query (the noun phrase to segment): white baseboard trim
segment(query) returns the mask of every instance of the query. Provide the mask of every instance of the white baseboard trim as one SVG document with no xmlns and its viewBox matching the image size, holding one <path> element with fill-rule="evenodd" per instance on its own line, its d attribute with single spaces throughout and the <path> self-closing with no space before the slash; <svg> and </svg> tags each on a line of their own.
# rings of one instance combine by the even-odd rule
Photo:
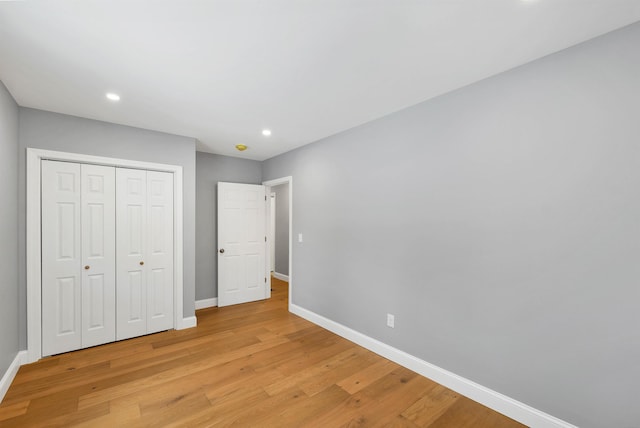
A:
<svg viewBox="0 0 640 428">
<path fill-rule="evenodd" d="M 573 425 L 520 402 L 439 367 L 347 327 L 299 306 L 291 304 L 290 311 L 340 336 L 374 352 L 473 400 L 528 426 L 536 428 L 578 428 Z"/>
<path fill-rule="evenodd" d="M 0 381 L 0 401 L 1 403 L 8 390 L 20 367 L 27 362 L 27 351 L 25 350 L 23 351 L 19 351 L 14 359 L 2 377 Z"/>
<path fill-rule="evenodd" d="M 204 299 L 195 301 L 195 309 L 197 310 L 212 307 L 218 306 L 218 298 L 211 298 L 207 299 Z"/>
<path fill-rule="evenodd" d="M 290 276 L 279 273 L 278 273 L 274 271 L 272 274 L 274 277 L 280 280 L 287 282 L 289 282 L 289 277 Z"/>
<path fill-rule="evenodd" d="M 194 316 L 183 318 L 179 326 L 177 326 L 176 330 L 180 330 L 190 328 L 196 327 L 197 325 L 197 319 L 195 315 Z"/>
</svg>

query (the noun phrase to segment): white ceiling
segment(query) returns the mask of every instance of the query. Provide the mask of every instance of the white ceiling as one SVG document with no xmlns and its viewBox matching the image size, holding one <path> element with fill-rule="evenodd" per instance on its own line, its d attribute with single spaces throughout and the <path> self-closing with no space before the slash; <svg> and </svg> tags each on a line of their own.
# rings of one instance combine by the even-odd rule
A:
<svg viewBox="0 0 640 428">
<path fill-rule="evenodd" d="M 48 1 L 0 2 L 0 77 L 20 105 L 197 138 L 197 150 L 262 160 L 353 127 L 640 20 L 640 0 L 172 0 L 54 0 Z M 119 103 L 109 102 L 104 96 L 109 90 L 122 95 Z M 239 142 L 250 147 L 242 154 L 233 148 Z M 260 134 L 264 127 L 274 131 L 268 139 Z"/>
</svg>

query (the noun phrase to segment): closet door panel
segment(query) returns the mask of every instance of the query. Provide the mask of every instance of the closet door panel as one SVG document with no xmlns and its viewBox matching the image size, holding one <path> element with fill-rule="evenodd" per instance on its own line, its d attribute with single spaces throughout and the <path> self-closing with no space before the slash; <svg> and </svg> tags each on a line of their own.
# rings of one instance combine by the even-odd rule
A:
<svg viewBox="0 0 640 428">
<path fill-rule="evenodd" d="M 145 266 L 145 250 L 147 243 L 147 172 L 140 170 L 116 168 L 116 240 L 117 266 L 116 277 L 117 299 L 116 328 L 118 340 L 147 334 L 147 266 Z"/>
<path fill-rule="evenodd" d="M 115 341 L 115 315 L 116 311 L 115 292 L 115 168 L 95 165 L 81 165 L 82 211 L 82 325 L 82 347 L 88 347 Z"/>
<path fill-rule="evenodd" d="M 173 224 L 173 174 L 160 172 L 147 171 L 148 230 L 147 261 L 148 268 L 147 287 L 147 307 L 148 333 L 156 332 L 173 328 Z"/>
<path fill-rule="evenodd" d="M 42 241 L 42 351 L 44 356 L 80 349 L 82 336 L 81 321 L 81 195 L 80 164 L 52 161 L 41 161 L 42 191 L 41 203 Z"/>
</svg>

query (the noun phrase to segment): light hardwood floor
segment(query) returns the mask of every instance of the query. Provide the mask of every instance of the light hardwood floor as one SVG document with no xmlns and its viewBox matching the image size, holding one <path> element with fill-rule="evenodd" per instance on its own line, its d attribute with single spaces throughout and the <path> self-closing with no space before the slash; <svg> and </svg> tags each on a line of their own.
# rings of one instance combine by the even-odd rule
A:
<svg viewBox="0 0 640 428">
<path fill-rule="evenodd" d="M 298 317 L 287 312 L 287 287 L 285 282 L 273 279 L 273 296 L 270 300 L 229 307 L 204 309 L 197 312 L 198 328 L 156 334 L 46 358 L 36 363 L 21 367 L 0 408 L 0 427 L 77 426 L 94 427 L 183 427 L 229 426 L 254 427 L 337 427 L 343 426 L 444 427 L 522 427 L 518 423 Z"/>
</svg>

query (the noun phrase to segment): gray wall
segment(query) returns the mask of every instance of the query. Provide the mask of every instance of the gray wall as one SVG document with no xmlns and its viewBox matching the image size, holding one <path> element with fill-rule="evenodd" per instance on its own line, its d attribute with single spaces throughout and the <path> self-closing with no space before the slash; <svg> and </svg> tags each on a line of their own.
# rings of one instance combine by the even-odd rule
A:
<svg viewBox="0 0 640 428">
<path fill-rule="evenodd" d="M 213 298 L 218 296 L 217 289 L 217 185 L 218 181 L 251 184 L 261 184 L 261 163 L 257 161 L 241 159 L 201 152 L 196 152 L 196 223 L 197 227 L 196 246 L 196 300 Z"/>
<path fill-rule="evenodd" d="M 1 262 L 0 303 L 0 376 L 1 378 L 16 356 L 20 348 L 19 339 L 18 316 L 18 210 L 17 206 L 18 196 L 18 106 L 1 81 L 0 83 L 0 193 L 2 200 L 0 207 L 0 258 Z"/>
<path fill-rule="evenodd" d="M 26 230 L 25 226 L 26 198 L 25 182 L 26 178 L 26 148 L 35 148 L 169 164 L 183 166 L 184 264 L 183 290 L 184 294 L 183 317 L 194 316 L 195 278 L 195 139 L 65 115 L 26 108 L 19 108 L 19 139 L 20 143 L 19 162 L 19 195 L 20 293 L 21 304 L 19 308 L 21 316 L 20 335 L 22 349 L 26 349 L 26 279 L 25 246 Z"/>
<path fill-rule="evenodd" d="M 294 234 L 304 233 L 304 243 L 294 243 L 294 303 L 560 418 L 583 427 L 638 427 L 637 383 L 640 374 L 640 158 L 640 23 L 626 28 L 316 143 L 264 162 L 264 180 L 293 175 Z M 396 314 L 396 329 L 385 327 L 385 313 Z"/>
<path fill-rule="evenodd" d="M 275 261 L 275 272 L 289 276 L 289 184 L 283 184 L 271 188 L 272 192 L 276 193 L 276 202 Z"/>
</svg>

